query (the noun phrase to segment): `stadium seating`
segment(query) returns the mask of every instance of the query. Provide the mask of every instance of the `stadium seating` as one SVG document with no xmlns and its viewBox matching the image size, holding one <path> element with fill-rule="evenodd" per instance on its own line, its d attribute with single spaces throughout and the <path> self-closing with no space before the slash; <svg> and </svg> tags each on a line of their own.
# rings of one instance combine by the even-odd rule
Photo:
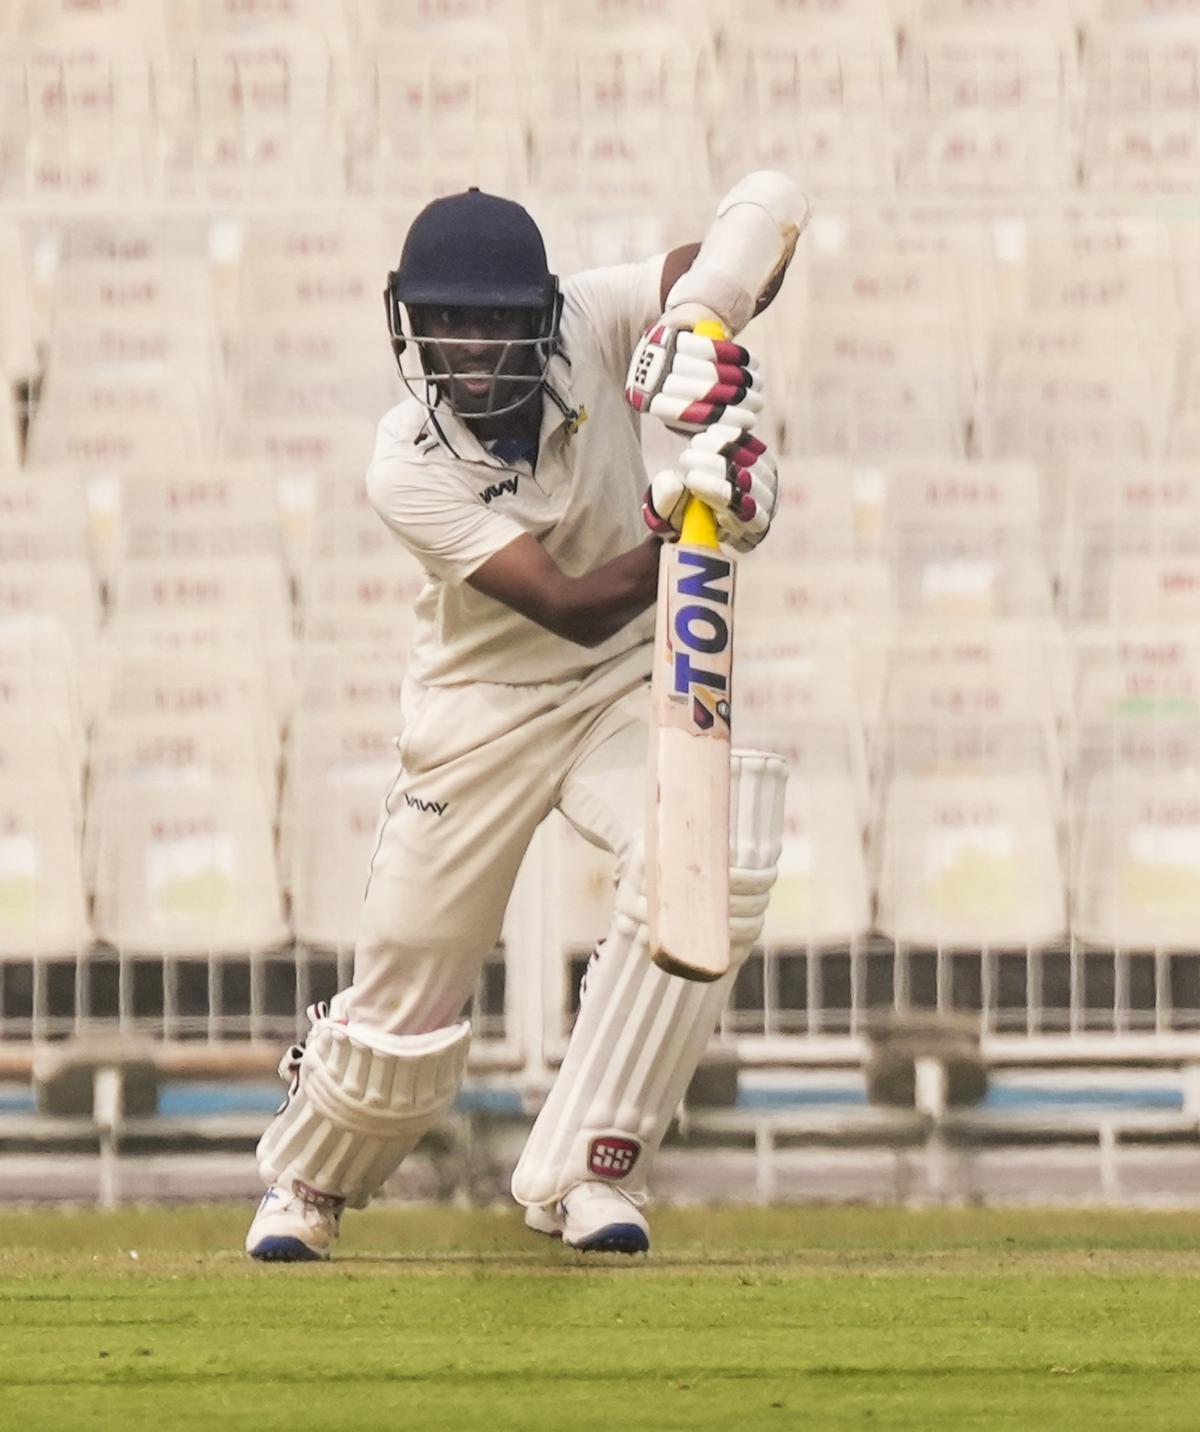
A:
<svg viewBox="0 0 1200 1432">
<path fill-rule="evenodd" d="M 1049 618 L 1052 605 L 1050 575 L 1045 553 L 1038 476 L 1031 466 L 1015 463 L 895 463 L 887 468 L 882 541 L 893 566 L 896 610 L 911 620 L 971 620 L 985 624 L 995 619 Z"/>
<path fill-rule="evenodd" d="M 79 834 L 69 800 L 43 779 L 21 778 L 21 758 L 0 747 L 0 888 L 0 958 L 83 956 L 93 941 L 80 865 Z"/>
<path fill-rule="evenodd" d="M 741 645 L 736 678 L 738 744 L 779 752 L 789 763 L 786 828 L 776 897 L 772 901 L 765 938 L 779 945 L 809 947 L 848 944 L 865 936 L 870 927 L 870 894 L 862 840 L 869 797 L 868 758 L 851 653 L 843 645 L 817 635 L 806 643 L 765 637 Z"/>
<path fill-rule="evenodd" d="M 957 636 L 950 633 L 906 636 L 890 653 L 879 761 L 880 808 L 873 847 L 879 873 L 879 927 L 898 941 L 938 948 L 1037 946 L 1061 938 L 1066 930 L 1066 882 L 1061 870 L 1058 840 L 1061 770 L 1053 693 L 1036 628 L 974 625 Z"/>
<path fill-rule="evenodd" d="M 869 314 L 856 307 L 840 310 L 822 308 L 814 311 L 803 341 L 801 375 L 796 401 L 797 437 L 788 439 L 793 450 L 877 459 L 937 454 L 949 457 L 964 456 L 970 397 L 953 329 L 935 312 L 917 315 L 901 310 Z"/>
<path fill-rule="evenodd" d="M 301 707 L 290 733 L 287 780 L 281 818 L 281 859 L 285 884 L 291 893 L 291 923 L 297 939 L 308 947 L 337 950 L 353 949 L 366 877 L 387 790 L 396 777 L 395 713 L 359 699 L 322 710 Z"/>
<path fill-rule="evenodd" d="M 94 927 L 98 937 L 131 955 L 261 953 L 281 947 L 288 937 L 277 873 L 272 826 L 264 804 L 244 781 L 214 781 L 207 786 L 145 784 L 132 780 L 124 784 L 120 798 L 107 802 L 96 836 Z"/>
<path fill-rule="evenodd" d="M 1129 581 L 1127 559 L 1147 558 L 1156 561 L 1190 557 L 1200 550 L 1200 482 L 1193 466 L 1178 462 L 1151 464 L 1080 463 L 1066 472 L 1066 516 L 1062 562 L 1062 608 L 1070 623 L 1087 623 L 1136 618 L 1137 612 L 1120 610 L 1124 589 L 1115 584 Z"/>
<path fill-rule="evenodd" d="M 1197 896 L 1200 867 L 1200 800 L 1186 770 L 1159 769 L 1144 773 L 1122 770 L 1095 775 L 1082 794 L 1083 808 L 1076 877 L 1075 933 L 1080 940 L 1109 949 L 1160 951 L 1194 949 L 1200 933 L 1200 901 Z"/>
<path fill-rule="evenodd" d="M 0 23 L 0 805 L 0 957 L 76 957 L 98 938 L 140 957 L 289 949 L 350 956 L 362 875 L 388 780 L 421 570 L 370 508 L 363 483 L 380 415 L 401 397 L 378 299 L 411 217 L 435 194 L 475 184 L 522 198 L 542 222 L 556 271 L 640 258 L 700 236 L 720 190 L 756 163 L 789 168 L 812 192 L 814 216 L 780 299 L 746 333 L 769 378 L 767 434 L 780 450 L 781 507 L 769 544 L 740 564 L 735 739 L 785 751 L 793 765 L 780 881 L 764 935 L 763 985 L 824 999 L 823 961 L 900 950 L 886 997 L 855 962 L 847 999 L 906 997 L 908 951 L 1023 951 L 1026 1005 L 1038 999 L 1041 950 L 1186 952 L 1200 937 L 1191 777 L 1200 585 L 1200 225 L 1182 203 L 1200 179 L 1200 10 L 1139 0 L 809 0 L 355 0 L 10 0 Z M 561 893 L 526 882 L 507 931 L 506 1017 L 543 937 L 578 961 L 606 925 L 613 863 L 563 826 L 543 853 Z M 672 463 L 681 440 L 647 424 L 647 464 Z M 823 1011 L 796 1006 L 774 1028 L 820 1029 Z"/>
</svg>

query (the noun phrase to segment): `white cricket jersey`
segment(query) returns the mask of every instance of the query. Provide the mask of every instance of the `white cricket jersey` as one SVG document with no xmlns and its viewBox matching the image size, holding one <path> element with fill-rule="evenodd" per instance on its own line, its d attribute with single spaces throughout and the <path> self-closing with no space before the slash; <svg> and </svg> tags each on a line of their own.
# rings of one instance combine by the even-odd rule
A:
<svg viewBox="0 0 1200 1432">
<path fill-rule="evenodd" d="M 424 568 L 428 579 L 416 603 L 417 631 L 409 656 L 409 676 L 426 686 L 469 682 L 544 683 L 580 674 L 653 637 L 654 613 L 648 610 L 599 647 L 585 648 L 566 640 L 471 587 L 465 580 L 493 555 L 526 532 L 535 537 L 564 573 L 578 577 L 645 540 L 640 506 L 646 480 L 637 415 L 624 399 L 624 381 L 630 357 L 644 327 L 659 315 L 662 255 L 643 263 L 609 267 L 579 274 L 564 282 L 560 356 L 552 358 L 547 380 L 558 400 L 545 393 L 536 466 L 520 460 L 500 462 L 449 412 L 430 413 L 412 398 L 394 407 L 381 421 L 366 484 L 372 505 Z"/>
</svg>

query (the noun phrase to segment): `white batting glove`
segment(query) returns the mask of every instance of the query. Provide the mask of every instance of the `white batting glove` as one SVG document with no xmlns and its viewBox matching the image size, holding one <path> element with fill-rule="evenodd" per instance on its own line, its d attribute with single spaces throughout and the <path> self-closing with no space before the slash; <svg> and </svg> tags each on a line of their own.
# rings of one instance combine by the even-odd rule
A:
<svg viewBox="0 0 1200 1432">
<path fill-rule="evenodd" d="M 743 554 L 756 548 L 768 531 L 778 502 L 778 477 L 774 460 L 764 442 L 738 428 L 723 424 L 705 429 L 692 438 L 680 457 L 680 470 L 663 470 L 653 478 L 643 500 L 643 516 L 649 529 L 663 540 L 678 541 L 688 497 L 694 495 L 702 499 L 713 511 L 721 541 Z"/>
<path fill-rule="evenodd" d="M 744 347 L 730 340 L 708 338 L 672 326 L 660 319 L 644 333 L 634 352 L 626 379 L 626 398 L 641 413 L 657 417 L 674 431 L 692 434 L 718 423 L 748 429 L 763 408 L 763 377 L 758 363 Z"/>
</svg>

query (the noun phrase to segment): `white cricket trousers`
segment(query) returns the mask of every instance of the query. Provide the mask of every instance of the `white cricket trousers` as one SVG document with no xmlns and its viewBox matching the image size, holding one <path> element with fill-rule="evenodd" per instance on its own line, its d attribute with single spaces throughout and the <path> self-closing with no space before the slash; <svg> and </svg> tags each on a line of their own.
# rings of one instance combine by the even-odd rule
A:
<svg viewBox="0 0 1200 1432">
<path fill-rule="evenodd" d="M 452 1025 L 475 986 L 483 961 L 495 945 L 519 866 L 537 826 L 556 807 L 584 837 L 616 854 L 620 873 L 644 825 L 644 769 L 647 743 L 650 649 L 645 643 L 576 679 L 522 687 L 488 684 L 414 688 L 407 697 L 399 743 L 400 769 L 389 790 L 369 870 L 351 988 L 338 998 L 339 1013 L 395 1034 L 419 1034 Z"/>
</svg>

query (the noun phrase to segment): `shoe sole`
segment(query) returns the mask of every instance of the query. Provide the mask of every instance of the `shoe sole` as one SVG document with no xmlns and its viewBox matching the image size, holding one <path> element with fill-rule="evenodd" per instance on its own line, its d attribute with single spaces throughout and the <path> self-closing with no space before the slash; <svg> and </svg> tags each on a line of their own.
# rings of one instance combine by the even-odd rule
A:
<svg viewBox="0 0 1200 1432">
<path fill-rule="evenodd" d="M 565 1245 L 582 1252 L 620 1253 L 627 1254 L 648 1253 L 650 1245 L 648 1235 L 645 1230 L 636 1224 L 628 1223 L 614 1223 L 604 1227 L 578 1241 L 570 1241 L 564 1238 Z"/>
<path fill-rule="evenodd" d="M 321 1255 L 297 1238 L 275 1236 L 266 1238 L 249 1251 L 251 1257 L 257 1261 L 272 1262 L 299 1262 L 324 1261 L 328 1255 Z"/>
</svg>

